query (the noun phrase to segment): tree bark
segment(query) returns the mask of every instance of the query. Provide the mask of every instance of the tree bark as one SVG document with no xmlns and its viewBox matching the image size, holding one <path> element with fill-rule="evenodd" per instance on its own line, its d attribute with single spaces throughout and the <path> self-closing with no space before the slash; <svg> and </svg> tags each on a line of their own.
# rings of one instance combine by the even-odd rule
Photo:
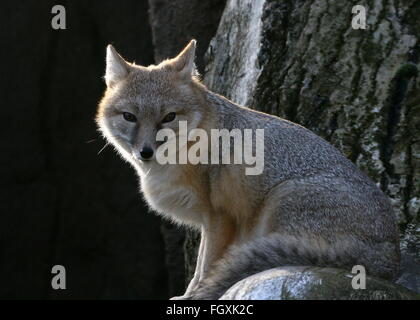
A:
<svg viewBox="0 0 420 320">
<path fill-rule="evenodd" d="M 201 73 L 204 69 L 204 55 L 208 47 L 209 42 L 215 34 L 222 13 L 227 0 L 202 0 L 198 1 L 184 0 L 171 1 L 159 0 L 149 0 L 150 9 L 149 13 L 152 32 L 156 64 L 167 58 L 172 58 L 176 55 L 193 39 L 198 40 L 196 52 L 196 66 Z"/>
</svg>

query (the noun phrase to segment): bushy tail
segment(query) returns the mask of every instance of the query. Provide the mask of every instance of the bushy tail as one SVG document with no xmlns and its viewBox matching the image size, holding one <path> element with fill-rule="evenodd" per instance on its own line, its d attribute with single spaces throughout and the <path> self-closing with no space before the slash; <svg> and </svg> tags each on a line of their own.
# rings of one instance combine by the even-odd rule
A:
<svg viewBox="0 0 420 320">
<path fill-rule="evenodd" d="M 283 266 L 310 266 L 343 268 L 350 271 L 355 264 L 363 264 L 371 275 L 379 274 L 393 276 L 395 272 L 395 265 L 390 264 L 389 255 L 383 256 L 384 244 L 377 247 L 355 240 L 340 241 L 335 244 L 329 244 L 321 240 L 310 240 L 287 235 L 275 235 L 258 239 L 242 246 L 232 248 L 212 269 L 210 274 L 190 295 L 187 299 L 218 300 L 232 285 L 249 276 L 273 268 Z M 375 265 L 379 266 L 378 270 Z"/>
</svg>

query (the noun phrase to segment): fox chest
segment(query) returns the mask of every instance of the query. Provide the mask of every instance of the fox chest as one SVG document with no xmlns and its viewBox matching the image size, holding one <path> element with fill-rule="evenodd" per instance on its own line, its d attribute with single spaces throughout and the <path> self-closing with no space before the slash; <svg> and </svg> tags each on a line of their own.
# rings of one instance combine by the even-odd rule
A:
<svg viewBox="0 0 420 320">
<path fill-rule="evenodd" d="M 165 168 L 152 172 L 152 170 L 146 175 L 141 176 L 141 189 L 145 199 L 152 209 L 163 215 L 183 224 L 196 225 L 201 225 L 203 221 L 203 217 L 209 209 L 206 194 L 204 190 L 204 186 L 200 182 L 200 176 L 197 172 L 185 170 L 184 167 L 182 171 L 174 167 L 169 170 Z"/>
</svg>

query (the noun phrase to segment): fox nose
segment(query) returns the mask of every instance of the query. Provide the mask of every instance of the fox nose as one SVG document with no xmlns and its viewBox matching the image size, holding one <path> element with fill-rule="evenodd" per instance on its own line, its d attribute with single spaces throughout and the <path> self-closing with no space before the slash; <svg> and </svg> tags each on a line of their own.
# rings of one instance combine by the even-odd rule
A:
<svg viewBox="0 0 420 320">
<path fill-rule="evenodd" d="M 149 147 L 143 147 L 140 152 L 140 157 L 141 155 L 142 160 L 148 160 L 152 158 L 154 153 L 153 149 L 152 149 Z"/>
</svg>

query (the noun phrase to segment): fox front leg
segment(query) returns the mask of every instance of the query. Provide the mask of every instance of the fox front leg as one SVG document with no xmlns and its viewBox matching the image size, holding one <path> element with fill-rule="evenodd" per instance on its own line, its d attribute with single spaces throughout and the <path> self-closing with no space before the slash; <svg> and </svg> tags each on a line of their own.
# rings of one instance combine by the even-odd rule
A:
<svg viewBox="0 0 420 320">
<path fill-rule="evenodd" d="M 198 252 L 196 265 L 194 275 L 188 286 L 184 295 L 186 295 L 197 286 L 199 282 L 202 277 L 203 267 L 203 258 L 205 250 L 206 244 L 206 235 L 204 231 L 205 230 L 202 230 L 201 235 L 200 244 Z"/>
<path fill-rule="evenodd" d="M 206 240 L 205 233 L 202 229 L 199 248 L 197 256 L 197 260 L 194 275 L 189 284 L 183 296 L 175 296 L 170 299 L 171 300 L 181 300 L 188 299 L 189 293 L 193 291 L 196 287 L 198 287 L 199 282 L 202 277 L 201 275 L 202 273 L 202 265 Z"/>
<path fill-rule="evenodd" d="M 234 240 L 235 232 L 234 226 L 225 219 L 220 218 L 215 221 L 202 228 L 202 233 L 195 274 L 188 287 L 184 295 L 182 296 L 172 298 L 172 299 L 179 300 L 183 299 L 188 300 L 208 275 L 212 267 L 218 260 L 222 258 Z"/>
</svg>

